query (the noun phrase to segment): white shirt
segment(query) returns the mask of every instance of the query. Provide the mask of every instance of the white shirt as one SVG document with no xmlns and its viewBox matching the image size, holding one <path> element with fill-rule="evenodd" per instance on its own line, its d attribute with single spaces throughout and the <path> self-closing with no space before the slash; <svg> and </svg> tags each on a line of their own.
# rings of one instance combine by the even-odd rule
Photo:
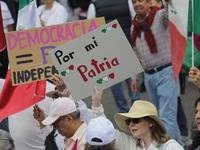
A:
<svg viewBox="0 0 200 150">
<path fill-rule="evenodd" d="M 58 2 L 62 4 L 66 9 L 69 15 L 68 21 L 66 22 L 78 21 L 79 19 L 78 13 L 79 9 L 80 8 L 73 9 L 69 6 L 68 1 L 69 0 L 58 0 Z"/>
<path fill-rule="evenodd" d="M 59 3 L 55 1 L 54 2 L 51 10 L 45 10 L 45 6 L 44 4 L 38 7 L 38 12 L 40 16 L 41 19 L 46 22 L 45 26 L 60 24 L 66 23 L 68 19 L 68 13 L 65 7 Z"/>
<path fill-rule="evenodd" d="M 42 138 L 40 135 L 42 134 L 42 130 L 40 130 L 40 126 L 37 120 L 34 119 L 33 114 L 33 106 L 32 106 L 20 112 L 13 115 L 9 116 L 9 125 L 10 133 L 13 139 L 14 139 L 15 149 L 16 150 L 44 150 L 45 148 L 44 144 L 45 138 Z M 48 114 L 50 105 L 52 103 L 53 99 L 51 98 L 45 97 L 45 99 L 38 103 L 39 107 L 44 110 L 44 114 Z M 47 81 L 46 92 L 53 90 L 54 90 L 55 86 L 52 84 L 48 82 Z"/>
<path fill-rule="evenodd" d="M 3 23 L 4 31 L 5 33 L 9 31 L 8 30 L 7 26 L 10 25 L 14 24 L 14 21 L 12 17 L 10 12 L 6 3 L 2 1 L 0 1 L 1 3 L 1 7 L 2 15 Z"/>
</svg>

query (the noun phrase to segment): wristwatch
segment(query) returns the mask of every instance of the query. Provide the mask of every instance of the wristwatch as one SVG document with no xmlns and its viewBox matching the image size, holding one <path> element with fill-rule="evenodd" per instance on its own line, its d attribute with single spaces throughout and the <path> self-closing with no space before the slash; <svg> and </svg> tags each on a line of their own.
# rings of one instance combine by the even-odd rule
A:
<svg viewBox="0 0 200 150">
<path fill-rule="evenodd" d="M 58 93 L 60 94 L 64 95 L 62 94 L 67 94 L 69 90 L 67 89 L 65 89 L 61 92 Z"/>
</svg>

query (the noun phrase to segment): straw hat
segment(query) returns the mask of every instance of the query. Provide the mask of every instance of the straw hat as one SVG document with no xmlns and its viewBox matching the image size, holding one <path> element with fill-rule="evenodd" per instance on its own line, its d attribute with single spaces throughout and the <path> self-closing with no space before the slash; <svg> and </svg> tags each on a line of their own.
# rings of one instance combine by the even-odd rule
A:
<svg viewBox="0 0 200 150">
<path fill-rule="evenodd" d="M 151 103 L 147 101 L 142 100 L 138 100 L 134 102 L 128 113 L 119 113 L 115 114 L 114 119 L 118 126 L 122 129 L 128 132 L 130 132 L 128 125 L 125 122 L 126 119 L 131 118 L 136 118 L 147 117 L 147 116 L 153 119 L 158 125 L 163 133 L 166 133 L 166 129 L 164 124 L 158 116 L 158 113 L 156 107 Z"/>
</svg>

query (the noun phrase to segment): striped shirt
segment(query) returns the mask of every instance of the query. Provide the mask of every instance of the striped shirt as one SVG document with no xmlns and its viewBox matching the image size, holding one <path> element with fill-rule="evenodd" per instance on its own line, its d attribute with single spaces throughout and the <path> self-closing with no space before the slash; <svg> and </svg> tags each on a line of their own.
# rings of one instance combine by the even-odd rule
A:
<svg viewBox="0 0 200 150">
<path fill-rule="evenodd" d="M 166 5 L 166 9 L 159 10 L 156 14 L 153 22 L 151 26 L 151 29 L 153 34 L 155 38 L 156 43 L 158 52 L 156 53 L 151 53 L 147 43 L 145 39 L 144 33 L 142 30 L 140 37 L 137 36 L 135 44 L 136 46 L 133 48 L 140 62 L 144 69 L 145 70 L 164 65 L 164 64 L 169 63 L 171 62 L 171 58 L 170 41 L 169 31 L 168 24 L 168 10 Z"/>
<path fill-rule="evenodd" d="M 8 32 L 8 28 L 7 27 L 8 25 L 12 25 L 14 22 L 13 18 L 12 17 L 10 12 L 6 3 L 2 1 L 1 2 L 0 0 L 1 4 L 2 17 L 3 21 L 4 31 L 5 33 Z"/>
</svg>

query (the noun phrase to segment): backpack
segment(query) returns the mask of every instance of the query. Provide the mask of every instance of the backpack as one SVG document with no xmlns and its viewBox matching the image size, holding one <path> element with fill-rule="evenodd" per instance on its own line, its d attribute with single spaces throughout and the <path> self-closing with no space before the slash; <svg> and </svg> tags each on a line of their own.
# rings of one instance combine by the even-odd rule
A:
<svg viewBox="0 0 200 150">
<path fill-rule="evenodd" d="M 54 135 L 56 130 L 57 129 L 53 129 L 51 133 L 46 137 L 45 142 L 45 150 L 58 150 L 55 140 L 55 138 L 57 135 L 58 134 Z"/>
</svg>

